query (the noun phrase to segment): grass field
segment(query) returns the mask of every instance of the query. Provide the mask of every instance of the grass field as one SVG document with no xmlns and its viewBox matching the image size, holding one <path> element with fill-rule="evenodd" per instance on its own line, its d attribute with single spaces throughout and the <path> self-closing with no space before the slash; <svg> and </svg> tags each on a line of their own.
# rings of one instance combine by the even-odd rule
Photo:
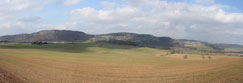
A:
<svg viewBox="0 0 243 83">
<path fill-rule="evenodd" d="M 69 83 L 243 83 L 243 58 L 239 57 L 234 57 L 214 56 L 210 59 L 202 59 L 202 55 L 187 55 L 189 59 L 183 59 L 184 54 L 165 55 L 170 51 L 166 50 L 156 49 L 128 46 L 124 46 L 105 44 L 79 43 L 81 44 L 54 44 L 42 45 L 20 44 L 0 44 L 0 83 Z"/>
</svg>

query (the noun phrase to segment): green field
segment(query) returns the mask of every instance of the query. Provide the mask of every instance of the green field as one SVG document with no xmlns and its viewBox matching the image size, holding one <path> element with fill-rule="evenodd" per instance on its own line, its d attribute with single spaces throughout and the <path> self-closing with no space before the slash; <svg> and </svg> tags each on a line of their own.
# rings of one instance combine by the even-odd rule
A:
<svg viewBox="0 0 243 83">
<path fill-rule="evenodd" d="M 167 50 L 140 47 L 115 45 L 100 43 L 86 43 L 64 44 L 56 44 L 38 45 L 24 44 L 18 43 L 16 44 L 0 44 L 0 83 L 43 83 L 243 83 L 243 58 L 240 57 L 212 56 L 212 59 L 201 59 L 201 55 L 188 55 L 188 59 L 183 59 L 184 54 L 172 54 L 166 55 L 171 51 Z"/>
</svg>

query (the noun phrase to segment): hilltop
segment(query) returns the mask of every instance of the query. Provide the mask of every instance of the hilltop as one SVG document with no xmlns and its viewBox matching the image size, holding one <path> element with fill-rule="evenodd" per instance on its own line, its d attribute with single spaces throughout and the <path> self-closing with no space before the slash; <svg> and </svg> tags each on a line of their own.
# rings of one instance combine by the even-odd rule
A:
<svg viewBox="0 0 243 83">
<path fill-rule="evenodd" d="M 13 35 L 9 35 L 0 37 L 0 40 L 4 41 L 15 42 L 27 42 L 44 41 L 59 41 L 74 42 L 78 42 L 87 40 L 92 37 L 94 36 L 87 34 L 83 32 L 78 31 L 62 30 L 45 30 L 43 31 L 37 32 L 29 34 L 25 34 Z"/>
</svg>

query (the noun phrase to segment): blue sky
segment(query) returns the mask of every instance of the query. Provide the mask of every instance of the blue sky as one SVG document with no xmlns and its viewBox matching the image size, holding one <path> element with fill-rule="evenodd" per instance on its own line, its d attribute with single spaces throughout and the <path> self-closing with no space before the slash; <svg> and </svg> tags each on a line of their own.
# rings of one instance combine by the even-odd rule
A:
<svg viewBox="0 0 243 83">
<path fill-rule="evenodd" d="M 224 43 L 243 44 L 243 13 L 243 0 L 4 0 L 0 2 L 0 35 L 6 35 L 26 33 L 30 33 L 42 30 L 48 30 L 57 29 L 61 30 L 65 29 L 70 30 L 76 30 L 81 31 L 92 34 L 100 34 L 116 32 L 131 32 L 147 34 L 151 34 L 157 36 L 167 36 L 178 39 L 192 39 L 210 42 L 215 43 Z"/>
</svg>

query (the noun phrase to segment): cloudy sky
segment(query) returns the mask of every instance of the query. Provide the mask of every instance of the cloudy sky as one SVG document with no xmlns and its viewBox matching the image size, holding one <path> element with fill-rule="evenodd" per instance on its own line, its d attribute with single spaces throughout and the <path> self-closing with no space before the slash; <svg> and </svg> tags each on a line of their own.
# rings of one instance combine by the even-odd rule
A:
<svg viewBox="0 0 243 83">
<path fill-rule="evenodd" d="M 5 35 L 36 32 L 36 31 L 57 29 L 62 30 L 76 30 L 81 31 L 92 34 L 99 34 L 117 32 L 131 32 L 147 34 L 152 34 L 156 36 L 167 36 L 178 39 L 191 39 L 205 41 L 215 43 L 222 43 L 243 44 L 243 0 L 0 0 L 0 36 Z"/>
</svg>

